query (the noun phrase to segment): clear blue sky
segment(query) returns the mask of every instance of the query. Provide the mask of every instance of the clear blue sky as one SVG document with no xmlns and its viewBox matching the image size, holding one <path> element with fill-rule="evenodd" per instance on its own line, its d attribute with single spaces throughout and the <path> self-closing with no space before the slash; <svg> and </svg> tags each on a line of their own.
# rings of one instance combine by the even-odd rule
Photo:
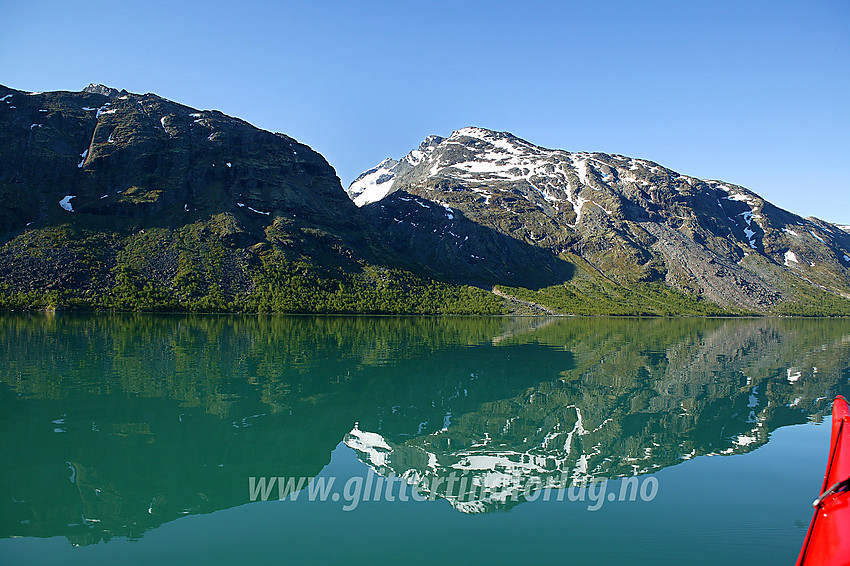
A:
<svg viewBox="0 0 850 566">
<path fill-rule="evenodd" d="M 94 81 L 135 92 L 151 92 L 200 109 L 218 109 L 269 130 L 285 132 L 322 153 L 336 169 L 344 185 L 386 156 L 401 157 L 431 133 L 445 135 L 468 124 L 508 131 L 542 146 L 572 150 L 600 151 L 650 159 L 685 174 L 742 184 L 785 209 L 850 225 L 850 2 L 839 0 L 731 2 L 720 1 L 450 2 L 368 1 L 230 2 L 0 1 L 0 83 L 23 90 L 79 90 Z"/>
</svg>

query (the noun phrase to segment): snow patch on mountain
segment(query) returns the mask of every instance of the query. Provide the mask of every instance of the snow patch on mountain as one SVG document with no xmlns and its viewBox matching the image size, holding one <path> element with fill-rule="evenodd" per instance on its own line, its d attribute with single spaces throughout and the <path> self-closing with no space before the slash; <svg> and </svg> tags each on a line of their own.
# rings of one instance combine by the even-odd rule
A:
<svg viewBox="0 0 850 566">
<path fill-rule="evenodd" d="M 454 212 L 451 207 L 444 203 L 438 201 L 437 204 L 438 204 L 444 208 L 446 216 L 448 220 L 454 220 Z"/>
<path fill-rule="evenodd" d="M 786 266 L 790 266 L 790 262 L 796 263 L 799 264 L 799 262 L 795 253 L 789 250 L 785 252 L 784 257 L 785 260 L 784 263 Z"/>
<path fill-rule="evenodd" d="M 430 135 L 420 144 L 419 148 L 413 150 L 399 160 L 387 158 L 373 168 L 366 171 L 359 176 L 349 186 L 346 191 L 353 202 L 359 207 L 382 199 L 393 191 L 393 185 L 398 176 L 429 160 L 435 150 L 446 139 L 435 135 Z"/>
<path fill-rule="evenodd" d="M 745 203 L 750 209 L 737 214 L 735 218 L 729 218 L 739 224 L 737 217 L 742 217 L 745 224 L 743 230 L 749 245 L 753 249 L 757 249 L 757 233 L 754 228 L 753 224 L 760 228 L 762 233 L 765 233 L 764 218 L 762 211 L 763 202 L 753 194 L 748 193 L 745 189 L 734 187 L 715 181 L 710 181 L 707 183 L 717 190 L 725 193 L 725 196 L 719 197 L 719 200 L 735 201 Z"/>
<path fill-rule="evenodd" d="M 395 178 L 395 167 L 399 162 L 388 157 L 377 166 L 363 173 L 350 185 L 347 191 L 349 195 L 357 206 L 362 206 L 382 199 L 391 192 L 393 183 Z"/>
<path fill-rule="evenodd" d="M 76 198 L 75 195 L 69 195 L 62 198 L 59 202 L 60 206 L 65 210 L 69 212 L 74 212 L 73 206 L 72 206 L 70 200 Z"/>
<path fill-rule="evenodd" d="M 168 129 L 166 125 L 166 117 L 164 116 L 160 118 L 160 123 L 162 128 L 168 136 L 173 138 L 174 136 Z"/>
<path fill-rule="evenodd" d="M 97 111 L 96 115 L 96 119 L 99 119 L 103 115 L 113 114 L 117 111 L 114 109 L 110 109 L 111 103 L 107 103 L 100 107 Z"/>
</svg>

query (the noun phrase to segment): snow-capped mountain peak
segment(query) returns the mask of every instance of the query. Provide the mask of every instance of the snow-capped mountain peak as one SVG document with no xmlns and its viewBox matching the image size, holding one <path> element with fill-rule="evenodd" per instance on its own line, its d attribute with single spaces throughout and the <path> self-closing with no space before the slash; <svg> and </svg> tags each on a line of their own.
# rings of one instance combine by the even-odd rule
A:
<svg viewBox="0 0 850 566">
<path fill-rule="evenodd" d="M 345 190 L 357 206 L 362 206 L 382 199 L 392 191 L 394 183 L 397 177 L 409 171 L 430 158 L 436 148 L 445 140 L 441 136 L 430 135 L 422 142 L 418 148 L 411 151 L 399 160 L 387 158 L 377 165 L 362 174 Z"/>
</svg>

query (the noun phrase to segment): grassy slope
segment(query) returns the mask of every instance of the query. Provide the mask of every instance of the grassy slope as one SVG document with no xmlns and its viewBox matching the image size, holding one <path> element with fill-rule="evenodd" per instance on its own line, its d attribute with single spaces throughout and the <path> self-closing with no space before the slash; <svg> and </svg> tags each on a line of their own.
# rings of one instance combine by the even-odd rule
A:
<svg viewBox="0 0 850 566">
<path fill-rule="evenodd" d="M 296 233 L 269 232 L 270 240 L 247 249 L 229 244 L 233 222 L 224 214 L 179 227 L 151 227 L 139 230 L 106 232 L 89 227 L 63 225 L 26 232 L 3 247 L 6 257 L 23 254 L 31 258 L 66 258 L 57 267 L 57 280 L 51 284 L 34 285 L 30 291 L 12 291 L 8 285 L 0 284 L 0 309 L 41 309 L 45 308 L 134 311 L 328 313 L 357 314 L 506 314 L 509 310 L 501 299 L 476 287 L 441 282 L 398 269 L 377 266 L 363 261 L 315 264 L 308 249 L 298 253 L 290 244 Z M 561 313 L 578 315 L 731 316 L 754 314 L 723 308 L 660 283 L 621 284 L 606 278 L 576 257 L 569 259 L 579 267 L 570 282 L 534 290 L 518 287 L 498 286 L 504 292 L 519 299 L 542 305 Z M 773 314 L 815 316 L 850 315 L 850 301 L 800 284 L 800 303 L 783 305 Z"/>
<path fill-rule="evenodd" d="M 321 267 L 284 246 L 264 243 L 251 250 L 229 245 L 227 238 L 210 236 L 227 228 L 227 218 L 215 218 L 177 228 L 152 227 L 132 233 L 106 232 L 66 225 L 29 232 L 7 244 L 3 250 L 5 257 L 25 257 L 27 262 L 43 261 L 55 269 L 57 280 L 32 282 L 30 291 L 15 291 L 7 284 L 0 285 L 0 308 L 11 309 L 53 308 L 138 311 L 430 314 L 500 314 L 504 311 L 500 299 L 480 289 L 430 280 L 401 270 L 378 267 L 361 261 L 347 267 Z M 24 262 L 15 268 L 22 271 Z"/>
<path fill-rule="evenodd" d="M 621 284 L 608 279 L 577 257 L 571 255 L 570 260 L 578 266 L 576 276 L 567 283 L 534 290 L 519 287 L 497 286 L 500 290 L 519 299 L 539 304 L 564 314 L 583 315 L 613 315 L 618 316 L 637 315 L 660 316 L 742 316 L 759 314 L 736 309 L 727 309 L 702 299 L 695 295 L 674 289 L 660 282 Z M 798 302 L 782 304 L 769 314 L 792 316 L 850 316 L 850 301 L 801 283 L 794 288 L 799 297 Z"/>
</svg>

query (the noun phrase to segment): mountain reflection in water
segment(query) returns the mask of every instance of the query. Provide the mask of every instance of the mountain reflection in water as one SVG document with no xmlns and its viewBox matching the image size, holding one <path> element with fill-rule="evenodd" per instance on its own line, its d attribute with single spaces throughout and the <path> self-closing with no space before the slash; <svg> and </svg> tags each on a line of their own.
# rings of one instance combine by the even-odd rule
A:
<svg viewBox="0 0 850 566">
<path fill-rule="evenodd" d="M 379 474 L 400 476 L 423 492 L 449 474 L 464 474 L 479 487 L 475 501 L 461 500 L 442 490 L 434 493 L 464 512 L 485 512 L 520 504 L 527 489 L 560 488 L 598 478 L 647 474 L 697 456 L 745 453 L 765 444 L 777 427 L 822 419 L 834 394 L 850 392 L 850 321 L 779 319 L 737 320 L 675 319 L 603 319 L 157 316 L 151 315 L 3 315 L 0 319 L 0 347 L 5 369 L 0 378 L 0 450 L 9 456 L 0 481 L 0 536 L 65 536 L 75 544 L 90 544 L 116 537 L 138 538 L 150 529 L 186 515 L 205 513 L 249 503 L 249 476 L 314 477 L 326 466 L 341 440 Z"/>
</svg>

